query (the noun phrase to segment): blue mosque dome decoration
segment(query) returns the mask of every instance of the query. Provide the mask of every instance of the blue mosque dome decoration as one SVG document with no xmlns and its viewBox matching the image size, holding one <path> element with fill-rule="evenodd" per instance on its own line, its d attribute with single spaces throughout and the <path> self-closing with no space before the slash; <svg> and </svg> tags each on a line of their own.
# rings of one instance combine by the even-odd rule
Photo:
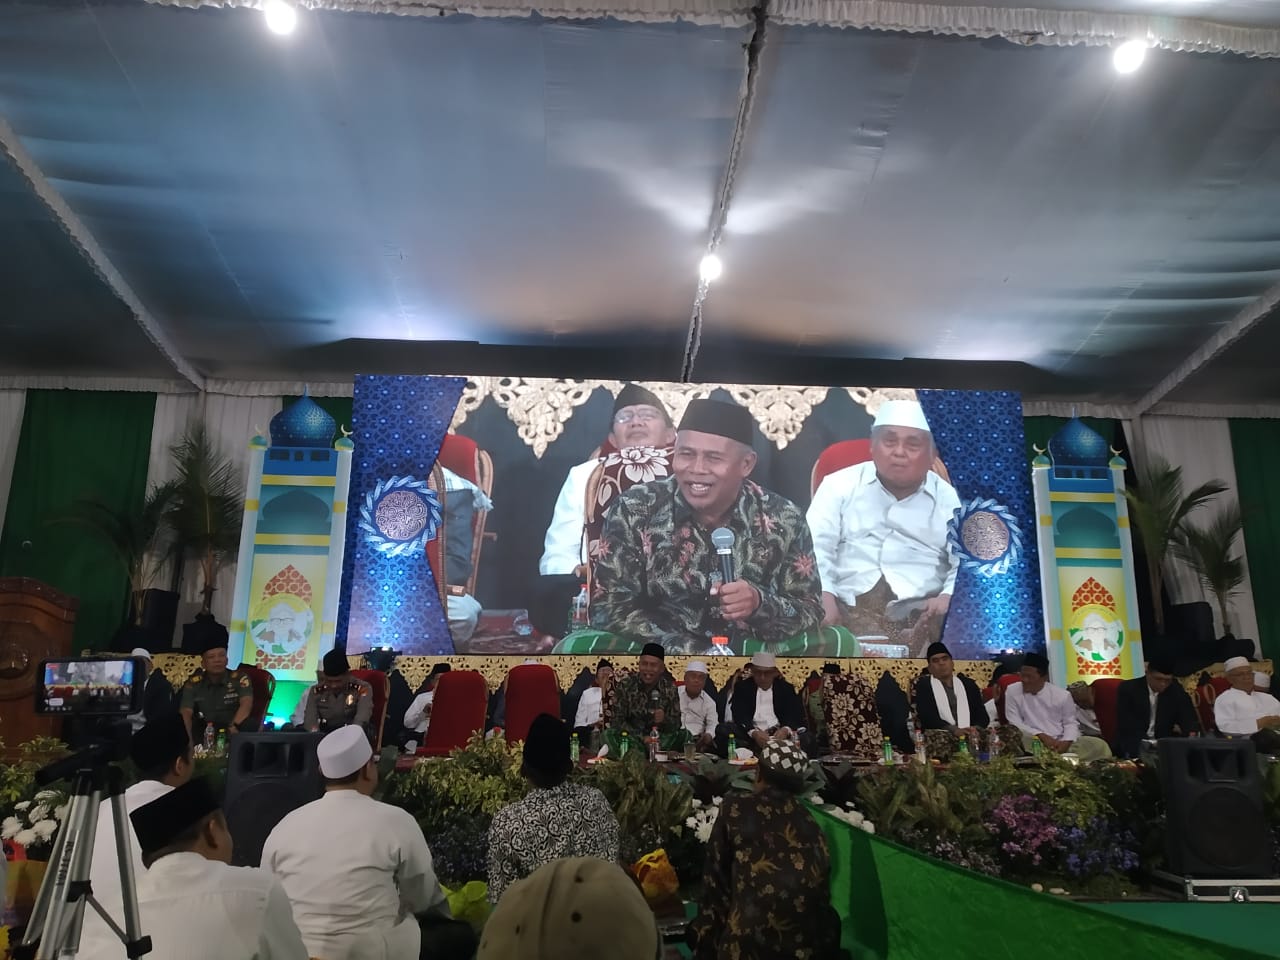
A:
<svg viewBox="0 0 1280 960">
<path fill-rule="evenodd" d="M 1056 476 L 1083 478 L 1108 476 L 1111 451 L 1108 443 L 1101 435 L 1086 425 L 1077 417 L 1073 417 L 1047 443 Z"/>
<path fill-rule="evenodd" d="M 301 398 L 275 415 L 269 424 L 272 446 L 295 447 L 332 448 L 336 426 L 335 419 L 305 393 Z"/>
</svg>

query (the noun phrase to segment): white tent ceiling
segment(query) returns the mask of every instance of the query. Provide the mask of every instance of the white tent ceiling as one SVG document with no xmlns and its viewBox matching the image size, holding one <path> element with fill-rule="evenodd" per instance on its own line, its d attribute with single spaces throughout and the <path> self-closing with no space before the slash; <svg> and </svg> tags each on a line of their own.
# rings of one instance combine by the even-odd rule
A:
<svg viewBox="0 0 1280 960">
<path fill-rule="evenodd" d="M 537 373 L 679 379 L 695 314 L 694 379 L 1004 387 L 1101 403 L 1280 404 L 1280 382 L 1260 360 L 1280 336 L 1269 309 L 1280 281 L 1280 60 L 1155 49 L 1137 75 L 1115 75 L 1107 48 L 805 25 L 804 0 L 781 2 L 761 30 L 744 7 L 703 0 L 700 15 L 647 23 L 526 16 L 391 16 L 325 7 L 426 12 L 426 3 L 313 2 L 291 38 L 269 35 L 258 12 L 239 6 L 88 0 L 0 6 L 0 192 L 1 376 L 63 375 L 343 381 L 356 371 Z M 1077 12 L 1082 7 L 1194 44 L 1280 52 L 1280 5 L 1265 0 L 1038 0 L 1040 11 L 1068 11 L 1077 36 L 1117 24 Z M 831 0 L 828 20 L 899 24 L 907 7 L 963 23 L 992 23 L 1014 3 L 935 6 Z M 726 272 L 695 311 L 697 261 L 715 235 Z M 753 36 L 759 53 L 748 115 L 738 119 Z"/>
</svg>

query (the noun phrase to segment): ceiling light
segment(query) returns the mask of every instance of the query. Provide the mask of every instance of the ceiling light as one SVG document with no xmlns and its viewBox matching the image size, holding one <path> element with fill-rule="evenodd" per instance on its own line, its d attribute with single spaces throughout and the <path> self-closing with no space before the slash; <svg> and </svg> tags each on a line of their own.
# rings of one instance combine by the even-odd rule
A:
<svg viewBox="0 0 1280 960">
<path fill-rule="evenodd" d="M 1147 42 L 1140 40 L 1129 40 L 1116 47 L 1113 53 L 1113 66 L 1118 73 L 1125 74 L 1133 73 L 1139 69 L 1144 61 L 1148 46 Z"/>
<path fill-rule="evenodd" d="M 262 7 L 268 29 L 279 35 L 289 35 L 295 30 L 297 23 L 297 12 L 293 4 L 285 0 L 265 0 Z"/>
<path fill-rule="evenodd" d="M 708 253 L 701 260 L 699 266 L 699 272 L 701 280 L 706 283 L 711 283 L 718 279 L 722 274 L 723 266 L 720 258 L 713 253 Z"/>
</svg>

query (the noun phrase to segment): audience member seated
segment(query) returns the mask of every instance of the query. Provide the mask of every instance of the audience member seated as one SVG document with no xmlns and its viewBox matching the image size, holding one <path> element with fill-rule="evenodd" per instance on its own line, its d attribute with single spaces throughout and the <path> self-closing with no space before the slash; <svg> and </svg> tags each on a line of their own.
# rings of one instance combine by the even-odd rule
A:
<svg viewBox="0 0 1280 960">
<path fill-rule="evenodd" d="M 146 869 L 137 874 L 136 883 L 141 930 L 153 941 L 150 957 L 189 960 L 223 960 L 261 958 L 276 960 L 308 960 L 308 953 L 292 915 L 289 901 L 279 882 L 264 869 L 230 866 L 232 841 L 213 789 L 205 779 L 193 779 L 136 808 L 130 817 Z M 90 928 L 87 922 L 79 956 L 89 958 L 125 955 L 120 941 L 103 923 Z M 119 913 L 112 918 L 122 923 Z"/>
<path fill-rule="evenodd" d="M 1091 684 L 1084 680 L 1077 680 L 1068 685 L 1068 690 L 1075 704 L 1077 723 L 1081 735 L 1102 738 L 1101 727 L 1096 715 L 1094 690 Z"/>
<path fill-rule="evenodd" d="M 292 902 L 293 914 L 311 957 L 327 960 L 364 960 L 371 957 L 464 960 L 475 952 L 475 937 L 469 925 L 451 919 L 447 901 L 434 872 L 431 854 L 416 820 L 405 810 L 371 799 L 379 778 L 368 737 L 360 727 L 351 725 L 327 734 L 317 747 L 319 766 L 325 781 L 325 795 L 288 814 L 270 833 L 263 850 L 262 865 L 279 879 Z"/>
<path fill-rule="evenodd" d="M 694 960 L 768 960 L 785 957 L 830 960 L 849 956 L 840 948 L 841 924 L 830 902 L 830 854 L 822 829 L 798 799 L 811 761 L 802 750 L 791 741 L 776 740 L 766 743 L 761 751 L 755 794 L 725 798 L 709 839 L 698 914 L 688 928 Z"/>
<path fill-rule="evenodd" d="M 975 753 L 989 749 L 987 731 L 990 721 L 979 689 L 974 681 L 965 675 L 956 673 L 954 661 L 947 647 L 939 640 L 927 647 L 928 672 L 918 680 L 915 689 L 915 705 L 920 724 L 925 734 L 928 756 L 945 762 L 957 752 L 961 735 L 965 737 L 970 749 Z"/>
<path fill-rule="evenodd" d="M 601 462 L 600 457 L 594 457 L 571 468 L 560 490 L 544 540 L 544 550 L 539 563 L 540 579 L 537 600 L 530 607 L 530 618 L 539 632 L 559 638 L 565 634 L 572 602 L 588 579 L 588 558 L 584 541 L 587 489 L 593 473 Z M 615 451 L 631 448 L 652 448 L 669 452 L 675 437 L 674 426 L 669 413 L 659 398 L 647 389 L 628 383 L 618 394 L 613 407 L 612 427 L 607 439 Z"/>
<path fill-rule="evenodd" d="M 129 755 L 139 773 L 139 780 L 124 791 L 125 810 L 130 813 L 190 780 L 193 770 L 192 746 L 183 721 L 174 711 L 147 723 L 133 735 L 129 745 Z M 110 801 L 104 799 L 99 808 L 90 874 L 94 895 L 113 920 L 123 925 L 123 904 L 118 860 L 115 855 L 115 834 Z M 97 913 L 90 909 L 84 913 L 85 936 L 108 943 L 109 937 L 106 927 Z M 135 833 L 131 848 L 134 878 L 141 878 L 144 868 Z M 126 951 L 121 943 L 109 955 L 124 960 Z"/>
<path fill-rule="evenodd" d="M 418 690 L 404 717 L 404 744 L 406 752 L 413 752 L 423 741 L 429 725 L 435 688 L 441 674 L 449 672 L 451 668 L 448 663 L 441 662 L 434 665 Z"/>
<path fill-rule="evenodd" d="M 208 724 L 212 723 L 216 731 L 224 731 L 229 735 L 239 732 L 248 720 L 253 708 L 253 688 L 248 674 L 239 670 L 228 670 L 227 647 L 227 633 L 224 627 L 206 640 L 202 656 L 202 666 L 191 675 L 183 687 L 179 711 L 194 741 L 201 741 Z"/>
<path fill-rule="evenodd" d="M 580 648 L 630 651 L 643 642 L 661 642 L 670 650 L 685 652 L 705 651 L 714 635 L 728 635 L 736 644 L 750 638 L 780 650 L 803 648 L 808 656 L 821 652 L 823 643 L 842 642 L 838 631 L 817 632 L 821 617 L 820 588 L 810 535 L 803 514 L 793 503 L 748 479 L 758 459 L 752 445 L 754 422 L 748 409 L 737 404 L 706 399 L 692 400 L 681 422 L 672 463 L 673 476 L 634 486 L 617 497 L 605 518 L 589 615 L 595 631 L 572 635 L 555 648 L 560 653 L 580 653 Z M 736 535 L 732 551 L 737 578 L 723 584 L 712 530 L 724 526 Z"/>
<path fill-rule="evenodd" d="M 1032 741 L 1038 737 L 1045 748 L 1060 754 L 1071 752 L 1085 762 L 1111 756 L 1110 747 L 1101 738 L 1081 736 L 1075 710 L 1075 702 L 1067 690 L 1048 682 L 1048 660 L 1040 653 L 1027 653 L 1020 671 L 1021 682 L 1010 685 L 1006 693 L 1006 715 L 1010 724 L 1019 729 L 1024 750 L 1032 753 Z"/>
<path fill-rule="evenodd" d="M 573 724 L 573 731 L 578 734 L 580 745 L 595 752 L 603 742 L 603 696 L 613 678 L 613 666 L 608 660 L 601 659 L 597 664 L 592 685 L 583 690 L 577 702 Z"/>
<path fill-rule="evenodd" d="M 684 683 L 678 692 L 682 725 L 694 742 L 697 751 L 706 752 L 714 745 L 715 734 L 718 723 L 718 711 L 715 701 L 705 688 L 709 672 L 705 663 L 695 660 L 688 663 L 684 677 Z"/>
<path fill-rule="evenodd" d="M 820 673 L 812 675 L 802 695 L 805 723 L 814 744 L 815 755 L 822 755 L 831 751 L 830 743 L 825 718 L 825 698 L 823 678 L 828 675 L 839 676 L 841 671 L 838 663 L 824 663 Z"/>
<path fill-rule="evenodd" d="M 725 721 L 717 730 L 716 741 L 717 753 L 727 756 L 728 738 L 732 733 L 738 748 L 747 748 L 755 752 L 771 741 L 790 740 L 803 723 L 803 706 L 799 696 L 791 685 L 781 677 L 776 665 L 776 657 L 771 653 L 761 652 L 754 655 L 751 661 L 751 677 L 738 682 L 730 692 Z"/>
<path fill-rule="evenodd" d="M 1118 687 L 1116 697 L 1116 739 L 1114 750 L 1118 757 L 1138 758 L 1142 741 L 1184 736 L 1200 732 L 1200 726 L 1193 703 L 1185 690 L 1174 680 L 1172 662 L 1157 658 L 1148 662 L 1145 675 L 1124 681 Z"/>
<path fill-rule="evenodd" d="M 327 652 L 323 658 L 323 678 L 308 690 L 304 716 L 305 731 L 327 733 L 350 724 L 356 724 L 369 733 L 371 729 L 373 702 L 373 689 L 368 682 L 352 676 L 345 652 L 335 648 Z"/>
<path fill-rule="evenodd" d="M 660 747 L 665 750 L 681 749 L 688 736 L 682 727 L 680 705 L 676 685 L 665 669 L 665 650 L 659 643 L 647 643 L 638 659 L 636 671 L 623 678 L 613 689 L 614 703 L 610 726 L 606 733 L 606 744 L 613 757 L 619 755 L 623 734 L 627 734 L 630 748 L 643 748 L 643 740 L 657 727 Z"/>
<path fill-rule="evenodd" d="M 1271 695 L 1255 689 L 1255 674 L 1249 661 L 1243 657 L 1233 657 L 1224 664 L 1226 677 L 1232 688 L 1218 695 L 1214 703 L 1215 723 L 1220 733 L 1229 737 L 1251 737 L 1261 753 L 1280 753 L 1280 703 Z"/>
<path fill-rule="evenodd" d="M 144 686 L 142 708 L 138 713 L 129 715 L 132 730 L 135 734 L 148 722 L 154 720 L 167 713 L 175 713 L 177 708 L 173 687 L 163 673 L 154 669 L 151 653 L 144 647 L 137 647 L 131 651 L 130 656 L 142 660 Z"/>
<path fill-rule="evenodd" d="M 939 639 L 958 571 L 958 559 L 947 546 L 948 526 L 960 501 L 954 488 L 931 469 L 937 456 L 932 434 L 919 402 L 898 399 L 882 404 L 871 428 L 871 461 L 843 468 L 822 479 L 807 514 L 821 580 L 824 623 L 846 626 L 855 636 L 886 636 L 893 643 L 907 644 L 915 657 L 932 641 Z"/>
<path fill-rule="evenodd" d="M 619 825 L 604 795 L 597 788 L 565 782 L 572 769 L 569 728 L 558 718 L 545 713 L 534 719 L 524 746 L 521 772 L 534 788 L 525 798 L 502 809 L 493 818 L 489 833 L 488 870 L 488 899 L 496 904 L 508 887 L 546 864 L 565 857 L 590 856 L 613 862 L 619 857 Z"/>
<path fill-rule="evenodd" d="M 654 915 L 635 881 L 618 865 L 588 856 L 552 861 L 511 885 L 486 922 L 477 960 L 656 960 L 666 955 Z"/>
</svg>

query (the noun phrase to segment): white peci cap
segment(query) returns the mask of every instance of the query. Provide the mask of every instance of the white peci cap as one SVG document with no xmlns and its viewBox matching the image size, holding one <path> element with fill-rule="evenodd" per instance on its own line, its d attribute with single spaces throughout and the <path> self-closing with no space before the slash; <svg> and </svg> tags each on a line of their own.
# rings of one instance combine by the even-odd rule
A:
<svg viewBox="0 0 1280 960">
<path fill-rule="evenodd" d="M 327 779 L 334 780 L 348 777 L 360 770 L 372 758 L 372 750 L 367 736 L 362 727 L 355 725 L 346 725 L 327 734 L 317 746 L 317 755 L 321 772 Z"/>
<path fill-rule="evenodd" d="M 886 426 L 895 426 L 919 429 L 932 433 L 919 402 L 912 400 L 887 400 L 882 403 L 877 412 L 872 427 L 876 428 Z"/>
<path fill-rule="evenodd" d="M 148 663 L 152 661 L 152 653 L 145 648 L 137 647 L 132 650 L 129 656 L 131 657 L 147 659 Z"/>
<path fill-rule="evenodd" d="M 1247 658 L 1240 656 L 1236 656 L 1225 661 L 1224 666 L 1224 672 L 1229 672 L 1236 669 L 1244 667 L 1249 667 L 1250 663 Z"/>
<path fill-rule="evenodd" d="M 686 673 L 692 672 L 704 674 L 704 675 L 709 673 L 707 666 L 701 661 L 695 660 L 689 662 L 685 669 Z"/>
<path fill-rule="evenodd" d="M 776 668 L 776 656 L 772 653 L 760 651 L 756 653 L 751 660 L 751 666 L 764 669 L 769 669 Z"/>
</svg>

